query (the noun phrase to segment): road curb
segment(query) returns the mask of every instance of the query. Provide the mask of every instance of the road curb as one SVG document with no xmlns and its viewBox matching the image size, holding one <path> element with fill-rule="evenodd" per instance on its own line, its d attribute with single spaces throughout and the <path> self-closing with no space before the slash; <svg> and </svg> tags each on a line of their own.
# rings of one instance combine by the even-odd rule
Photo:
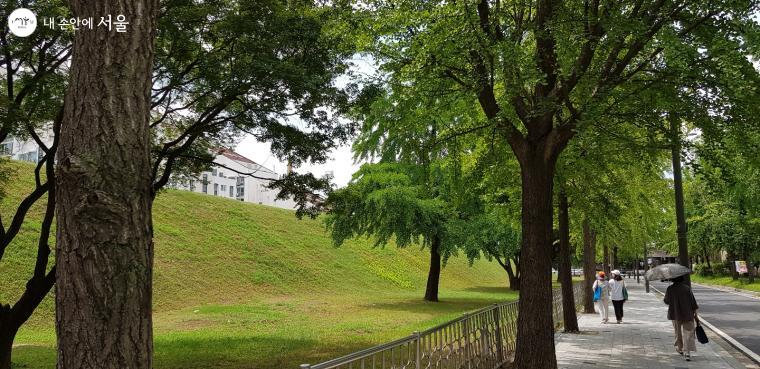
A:
<svg viewBox="0 0 760 369">
<path fill-rule="evenodd" d="M 759 355 L 740 343 L 734 339 L 729 335 L 716 327 L 700 316 L 699 321 L 727 342 L 733 347 L 739 351 L 760 366 L 760 355 Z M 664 293 L 655 287 L 650 285 L 651 289 L 664 296 Z"/>
</svg>

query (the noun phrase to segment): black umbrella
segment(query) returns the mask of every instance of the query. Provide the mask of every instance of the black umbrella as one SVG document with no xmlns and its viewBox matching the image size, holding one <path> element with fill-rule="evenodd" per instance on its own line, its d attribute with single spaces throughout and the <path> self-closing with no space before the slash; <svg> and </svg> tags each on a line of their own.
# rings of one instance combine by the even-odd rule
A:
<svg viewBox="0 0 760 369">
<path fill-rule="evenodd" d="M 692 273 L 689 268 L 679 264 L 673 263 L 666 264 L 660 265 L 647 271 L 645 276 L 647 280 L 667 280 L 679 277 L 685 275 Z"/>
</svg>

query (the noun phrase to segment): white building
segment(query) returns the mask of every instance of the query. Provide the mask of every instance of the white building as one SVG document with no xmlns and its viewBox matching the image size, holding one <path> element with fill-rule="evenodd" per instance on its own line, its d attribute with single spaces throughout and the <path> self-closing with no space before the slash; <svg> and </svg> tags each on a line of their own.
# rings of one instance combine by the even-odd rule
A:
<svg viewBox="0 0 760 369">
<path fill-rule="evenodd" d="M 13 160 L 27 161 L 37 163 L 44 155 L 43 151 L 32 138 L 24 139 L 18 137 L 8 136 L 5 140 L 0 143 L 0 156 L 9 158 Z M 53 135 L 52 130 L 41 130 L 38 134 L 40 139 L 46 146 L 50 147 L 53 142 Z"/>
<path fill-rule="evenodd" d="M 296 203 L 291 200 L 276 200 L 278 191 L 267 188 L 270 183 L 280 177 L 277 173 L 229 149 L 220 149 L 214 161 L 222 166 L 213 166 L 211 170 L 200 174 L 198 178 L 187 180 L 176 180 L 170 181 L 169 187 L 249 202 L 289 209 L 296 209 Z M 7 137 L 0 145 L 0 156 L 7 157 L 13 160 L 27 161 L 37 163 L 43 157 L 44 153 L 33 139 L 23 139 L 16 137 Z M 52 130 L 41 130 L 39 135 L 42 142 L 49 146 L 53 142 Z"/>
<path fill-rule="evenodd" d="M 185 190 L 260 204 L 295 210 L 296 204 L 291 200 L 275 200 L 278 192 L 267 187 L 272 181 L 280 177 L 277 173 L 229 149 L 220 149 L 214 161 L 219 165 L 213 166 L 211 170 L 200 174 L 198 178 L 180 181 L 173 181 L 171 187 Z"/>
</svg>

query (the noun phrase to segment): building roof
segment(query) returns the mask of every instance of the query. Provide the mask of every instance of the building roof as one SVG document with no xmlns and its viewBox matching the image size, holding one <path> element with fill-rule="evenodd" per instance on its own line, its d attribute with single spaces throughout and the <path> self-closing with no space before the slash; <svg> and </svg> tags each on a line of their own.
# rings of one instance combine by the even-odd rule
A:
<svg viewBox="0 0 760 369">
<path fill-rule="evenodd" d="M 219 150 L 218 148 L 218 154 L 220 154 L 230 159 L 235 161 L 258 165 L 260 165 L 259 164 L 245 157 L 244 156 L 229 149 L 224 148 L 220 148 Z"/>
</svg>

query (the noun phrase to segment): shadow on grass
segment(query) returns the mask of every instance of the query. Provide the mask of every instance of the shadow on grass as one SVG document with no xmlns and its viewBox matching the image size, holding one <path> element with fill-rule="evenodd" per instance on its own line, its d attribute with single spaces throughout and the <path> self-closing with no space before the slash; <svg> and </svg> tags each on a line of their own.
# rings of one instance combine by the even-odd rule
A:
<svg viewBox="0 0 760 369">
<path fill-rule="evenodd" d="M 157 337 L 154 344 L 154 369 L 204 369 L 208 368 L 221 369 L 275 369 L 298 368 L 300 364 L 307 363 L 314 364 L 348 354 L 378 344 L 362 340 L 354 340 L 348 337 L 342 342 L 327 342 L 315 339 L 290 339 L 267 336 L 233 337 L 205 337 L 197 335 L 174 333 Z M 22 346 L 13 350 L 13 369 L 54 369 L 56 360 L 56 348 L 49 346 Z"/>
<path fill-rule="evenodd" d="M 508 286 L 503 287 L 470 287 L 465 289 L 465 291 L 472 292 L 484 293 L 495 294 L 508 294 L 512 297 L 516 298 L 520 291 L 514 291 L 510 290 Z"/>
<path fill-rule="evenodd" d="M 502 302 L 504 300 L 495 298 L 491 299 L 483 298 L 452 298 L 448 299 L 442 299 L 438 302 L 431 302 L 420 299 L 412 299 L 404 301 L 398 301 L 386 303 L 377 303 L 361 305 L 363 308 L 372 309 L 380 309 L 384 310 L 428 314 L 434 313 L 438 315 L 441 314 L 462 313 L 470 311 L 477 310 L 496 303 Z"/>
</svg>

